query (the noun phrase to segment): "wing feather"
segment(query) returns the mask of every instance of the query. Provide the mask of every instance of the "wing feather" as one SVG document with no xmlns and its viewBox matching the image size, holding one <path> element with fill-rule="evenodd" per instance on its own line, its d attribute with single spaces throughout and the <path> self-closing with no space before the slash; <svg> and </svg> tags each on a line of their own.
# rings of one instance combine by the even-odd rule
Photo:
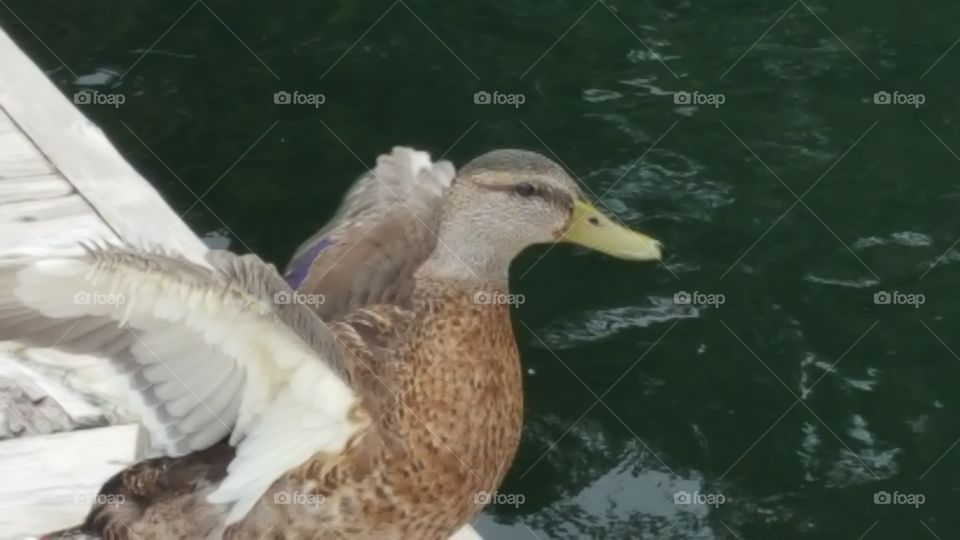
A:
<svg viewBox="0 0 960 540">
<path fill-rule="evenodd" d="M 54 347 L 72 353 L 107 355 L 113 372 L 128 386 L 130 401 L 163 454 L 176 457 L 204 448 L 228 436 L 237 449 L 227 477 L 210 499 L 231 506 L 230 520 L 240 520 L 277 478 L 318 452 L 336 455 L 360 426 L 348 412 L 359 402 L 350 384 L 350 366 L 332 334 L 309 307 L 298 303 L 277 304 L 278 295 L 292 292 L 273 267 L 252 256 L 239 257 L 225 252 L 211 252 L 206 267 L 166 254 L 114 247 L 91 247 L 81 256 L 0 261 L 0 339 L 15 339 L 34 346 Z"/>
<path fill-rule="evenodd" d="M 341 206 L 330 222 L 297 249 L 284 274 L 291 286 L 305 292 L 323 296 L 324 302 L 314 307 L 324 320 L 329 320 L 365 306 L 382 303 L 405 304 L 411 290 L 413 273 L 434 249 L 441 202 L 454 178 L 455 172 L 453 165 L 446 161 L 432 162 L 428 153 L 404 147 L 394 147 L 392 152 L 378 157 L 376 167 L 359 178 L 347 193 Z"/>
</svg>

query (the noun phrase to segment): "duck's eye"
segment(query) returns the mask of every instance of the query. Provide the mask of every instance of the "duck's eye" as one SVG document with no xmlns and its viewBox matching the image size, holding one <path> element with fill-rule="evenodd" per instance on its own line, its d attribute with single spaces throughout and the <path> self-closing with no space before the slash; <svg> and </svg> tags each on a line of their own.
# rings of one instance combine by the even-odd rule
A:
<svg viewBox="0 0 960 540">
<path fill-rule="evenodd" d="M 529 183 L 522 183 L 515 186 L 514 190 L 517 195 L 524 197 L 528 197 L 534 195 L 536 191 L 535 187 Z"/>
</svg>

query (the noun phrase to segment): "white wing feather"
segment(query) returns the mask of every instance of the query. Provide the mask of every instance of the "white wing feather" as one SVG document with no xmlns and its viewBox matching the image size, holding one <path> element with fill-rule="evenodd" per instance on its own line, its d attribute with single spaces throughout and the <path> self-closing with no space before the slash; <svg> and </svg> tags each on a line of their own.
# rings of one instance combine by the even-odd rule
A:
<svg viewBox="0 0 960 540">
<path fill-rule="evenodd" d="M 83 257 L 40 259 L 13 267 L 0 265 L 0 340 L 21 338 L 71 350 L 111 351 L 114 370 L 130 386 L 132 403 L 164 455 L 177 456 L 208 447 L 230 433 L 230 442 L 237 447 L 236 458 L 229 464 L 227 477 L 210 496 L 210 502 L 231 505 L 228 524 L 241 519 L 278 477 L 319 452 L 338 454 L 359 427 L 347 417 L 357 397 L 326 359 L 280 318 L 276 305 L 215 271 L 163 256 L 105 249 Z M 180 272 L 163 271 L 162 265 L 184 265 Z"/>
</svg>

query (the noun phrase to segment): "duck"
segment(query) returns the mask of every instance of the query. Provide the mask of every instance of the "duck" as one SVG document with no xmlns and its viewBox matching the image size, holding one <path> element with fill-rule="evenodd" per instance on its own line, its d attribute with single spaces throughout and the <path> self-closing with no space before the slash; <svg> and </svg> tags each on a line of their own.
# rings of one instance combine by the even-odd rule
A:
<svg viewBox="0 0 960 540">
<path fill-rule="evenodd" d="M 440 540 L 471 533 L 470 524 L 501 484 L 518 449 L 523 423 L 522 369 L 510 317 L 509 263 L 532 244 L 571 243 L 631 262 L 661 260 L 662 246 L 657 240 L 615 222 L 589 202 L 574 179 L 556 162 L 534 151 L 497 149 L 470 160 L 458 172 L 448 161 L 433 162 L 427 152 L 397 146 L 354 184 L 331 220 L 297 249 L 283 273 L 255 255 L 213 250 L 197 261 L 153 247 L 92 244 L 73 254 L 0 261 L 0 338 L 104 358 L 151 438 L 150 454 L 107 480 L 83 524 L 59 533 L 114 539 L 223 538 L 407 539 Z"/>
</svg>

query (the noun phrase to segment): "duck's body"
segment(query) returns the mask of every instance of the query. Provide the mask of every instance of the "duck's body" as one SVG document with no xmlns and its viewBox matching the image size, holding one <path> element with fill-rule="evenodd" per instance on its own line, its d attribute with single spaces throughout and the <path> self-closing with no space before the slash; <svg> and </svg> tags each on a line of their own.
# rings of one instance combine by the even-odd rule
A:
<svg viewBox="0 0 960 540">
<path fill-rule="evenodd" d="M 235 454 L 225 441 L 204 452 L 181 457 L 149 460 L 122 472 L 104 486 L 102 494 L 123 496 L 124 505 L 102 505 L 90 514 L 87 530 L 117 531 L 119 538 L 161 539 L 218 536 L 241 539 L 282 538 L 443 539 L 482 510 L 485 499 L 477 494 L 495 492 L 516 453 L 522 426 L 522 399 L 520 366 L 507 305 L 474 303 L 474 291 L 426 280 L 415 290 L 411 310 L 382 305 L 362 309 L 329 326 L 347 350 L 363 355 L 354 374 L 357 385 L 378 398 L 364 401 L 363 408 L 372 421 L 341 456 L 320 455 L 280 476 L 242 521 L 220 531 L 226 510 L 205 500 L 226 474 L 226 467 Z M 101 497 L 112 502 L 120 497 Z"/>
<path fill-rule="evenodd" d="M 480 512 L 502 481 L 517 450 L 522 424 L 521 371 L 506 298 L 510 260 L 529 244 L 566 239 L 630 259 L 659 258 L 658 243 L 612 224 L 579 198 L 581 193 L 560 167 L 539 155 L 516 151 L 492 152 L 468 165 L 451 189 L 452 168 L 407 149 L 395 149 L 349 196 L 337 219 L 299 250 L 284 281 L 274 268 L 253 257 L 212 251 L 203 266 L 173 256 L 123 248 L 93 248 L 84 256 L 0 263 L 0 339 L 11 338 L 73 352 L 104 354 L 128 385 L 161 456 L 120 471 L 102 487 L 102 497 L 79 530 L 110 539 L 271 538 L 446 539 Z M 407 186 L 403 194 L 386 196 L 378 186 L 391 183 Z M 291 287 L 328 301 L 304 305 Z M 122 298 L 121 305 L 101 305 L 93 299 Z"/>
<path fill-rule="evenodd" d="M 366 318 L 375 324 L 396 325 L 397 335 L 381 349 L 386 366 L 369 384 L 387 384 L 396 395 L 368 408 L 379 414 L 378 427 L 363 438 L 325 475 L 322 471 L 331 464 L 318 458 L 295 470 L 271 489 L 275 492 L 307 491 L 321 495 L 331 510 L 324 526 L 334 532 L 329 538 L 445 538 L 482 509 L 476 494 L 493 492 L 503 479 L 518 445 L 522 423 L 521 375 L 507 305 L 473 305 L 473 292 L 453 289 L 438 292 L 433 289 L 416 293 L 412 312 L 373 310 Z M 277 505 L 263 504 L 262 511 L 306 536 L 317 533 L 313 515 L 302 519 L 296 510 L 278 510 Z"/>
</svg>

